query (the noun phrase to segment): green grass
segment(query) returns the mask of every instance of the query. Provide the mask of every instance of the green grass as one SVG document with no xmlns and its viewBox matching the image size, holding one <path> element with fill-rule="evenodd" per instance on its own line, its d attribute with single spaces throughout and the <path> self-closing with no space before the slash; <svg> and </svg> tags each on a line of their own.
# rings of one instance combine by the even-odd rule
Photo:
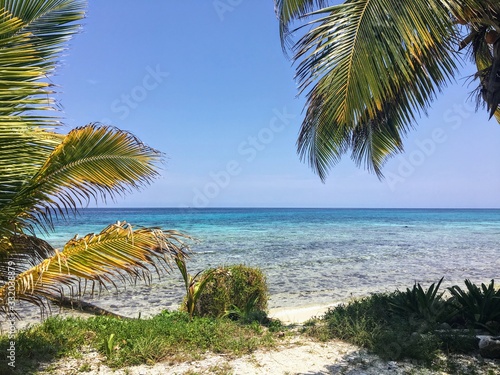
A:
<svg viewBox="0 0 500 375">
<path fill-rule="evenodd" d="M 329 310 L 318 324 L 313 335 L 317 335 L 318 330 L 320 338 L 325 339 L 325 335 L 330 338 L 341 339 L 366 348 L 387 360 L 396 360 L 404 358 L 412 358 L 430 362 L 434 359 L 440 347 L 440 341 L 432 332 L 427 322 L 411 317 L 403 317 L 391 310 L 390 305 L 393 295 L 378 294 L 358 300 L 345 305 L 341 305 Z"/>
<path fill-rule="evenodd" d="M 228 319 L 196 318 L 190 320 L 187 313 L 179 312 L 164 312 L 152 318 L 144 320 L 121 320 L 109 317 L 94 317 L 87 319 L 54 317 L 47 319 L 44 323 L 18 333 L 16 340 L 16 356 L 23 359 L 22 363 L 18 362 L 17 374 L 26 374 L 34 371 L 38 362 L 44 362 L 65 356 L 77 356 L 82 347 L 88 345 L 95 348 L 107 358 L 107 365 L 115 368 L 146 363 L 150 364 L 160 361 L 178 362 L 202 358 L 207 351 L 237 356 L 251 352 L 258 348 L 274 346 L 275 341 L 274 334 L 257 324 L 243 325 Z M 8 341 L 6 336 L 0 336 L 0 348 L 6 347 Z M 7 366 L 5 362 L 0 362 L 0 374 Z"/>
</svg>

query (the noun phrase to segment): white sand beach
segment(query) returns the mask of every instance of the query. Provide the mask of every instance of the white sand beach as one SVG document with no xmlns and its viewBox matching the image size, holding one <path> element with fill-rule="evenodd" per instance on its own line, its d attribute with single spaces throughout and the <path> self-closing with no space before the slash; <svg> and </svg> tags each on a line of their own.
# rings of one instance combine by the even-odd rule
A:
<svg viewBox="0 0 500 375">
<path fill-rule="evenodd" d="M 335 304 L 321 305 L 317 305 L 307 306 L 295 308 L 281 308 L 271 309 L 268 315 L 271 318 L 279 319 L 281 321 L 285 324 L 299 324 L 303 323 L 312 318 L 316 317 L 320 317 L 331 308 L 339 304 L 337 303 Z"/>
</svg>

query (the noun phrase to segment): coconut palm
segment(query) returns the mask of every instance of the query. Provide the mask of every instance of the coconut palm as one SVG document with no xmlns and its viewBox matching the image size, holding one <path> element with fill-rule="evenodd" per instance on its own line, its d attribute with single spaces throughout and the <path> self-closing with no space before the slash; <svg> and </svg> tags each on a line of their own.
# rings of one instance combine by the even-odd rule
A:
<svg viewBox="0 0 500 375">
<path fill-rule="evenodd" d="M 79 23 L 84 17 L 85 2 L 78 0 L 1 0 L 0 5 L 0 279 L 0 312 L 8 313 L 17 299 L 45 306 L 47 300 L 54 300 L 62 296 L 78 297 L 83 291 L 82 285 L 107 285 L 139 277 L 146 278 L 154 271 L 169 270 L 170 262 L 186 257 L 185 235 L 174 231 L 163 231 L 157 228 L 134 228 L 126 222 L 113 223 L 99 233 L 73 238 L 61 249 L 55 249 L 35 234 L 41 231 L 51 231 L 54 218 L 70 218 L 78 208 L 92 200 L 111 198 L 146 185 L 155 178 L 162 153 L 142 143 L 133 135 L 113 127 L 93 124 L 74 129 L 66 135 L 55 132 L 60 124 L 54 100 L 54 86 L 49 79 L 68 40 L 79 28 Z"/>
<path fill-rule="evenodd" d="M 475 92 L 479 106 L 487 107 L 490 117 L 495 116 L 500 121 L 498 105 L 500 101 L 500 3 L 496 0 L 349 0 L 339 5 L 333 5 L 334 1 L 322 0 L 275 0 L 275 7 L 280 26 L 281 38 L 285 51 L 291 50 L 297 66 L 296 75 L 301 93 L 306 92 L 306 111 L 297 144 L 301 158 L 306 159 L 322 180 L 326 178 L 329 168 L 336 164 L 346 152 L 351 151 L 352 159 L 359 165 L 363 164 L 381 178 L 383 165 L 391 156 L 403 151 L 402 138 L 415 124 L 420 115 L 425 113 L 439 92 L 456 77 L 463 65 L 463 60 L 470 58 L 477 67 L 478 88 Z M 298 39 L 293 43 L 294 32 Z"/>
</svg>

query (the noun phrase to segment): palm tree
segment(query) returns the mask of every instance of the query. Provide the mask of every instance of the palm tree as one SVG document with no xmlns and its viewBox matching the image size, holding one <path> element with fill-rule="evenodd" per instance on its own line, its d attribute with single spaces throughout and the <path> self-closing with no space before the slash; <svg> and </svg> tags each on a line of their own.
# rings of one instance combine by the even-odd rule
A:
<svg viewBox="0 0 500 375">
<path fill-rule="evenodd" d="M 75 297 L 81 295 L 81 283 L 105 285 L 151 275 L 151 270 L 170 271 L 170 264 L 179 259 L 183 261 L 188 251 L 183 241 L 189 237 L 176 231 L 164 231 L 157 228 L 134 228 L 126 222 L 113 223 L 99 233 L 71 239 L 62 249 L 54 249 L 45 241 L 36 237 L 37 231 L 50 231 L 53 227 L 53 220 L 58 217 L 67 218 L 91 200 L 112 198 L 147 184 L 155 178 L 163 154 L 145 145 L 132 135 L 113 127 L 93 124 L 74 129 L 65 136 L 54 131 L 60 124 L 54 100 L 54 86 L 49 79 L 68 40 L 80 27 L 79 23 L 84 17 L 85 2 L 78 0 L 0 0 L 0 281 L 0 312 L 8 313 L 17 299 L 44 306 L 48 300 L 56 300 L 64 296 Z"/>
<path fill-rule="evenodd" d="M 500 3 L 496 0 L 348 0 L 339 5 L 332 5 L 333 1 L 323 0 L 275 0 L 275 7 L 280 26 L 280 33 L 284 51 L 291 50 L 297 66 L 296 75 L 301 93 L 307 91 L 306 112 L 297 143 L 301 158 L 306 159 L 323 181 L 329 170 L 348 150 L 358 166 L 362 164 L 382 178 L 382 166 L 392 156 L 403 151 L 402 138 L 415 124 L 418 117 L 426 111 L 439 92 L 459 74 L 464 59 L 470 58 L 477 67 L 478 88 L 475 92 L 479 107 L 484 106 L 500 122 Z M 293 32 L 301 36 L 292 44 Z M 292 29 L 299 20 L 301 25 Z"/>
</svg>

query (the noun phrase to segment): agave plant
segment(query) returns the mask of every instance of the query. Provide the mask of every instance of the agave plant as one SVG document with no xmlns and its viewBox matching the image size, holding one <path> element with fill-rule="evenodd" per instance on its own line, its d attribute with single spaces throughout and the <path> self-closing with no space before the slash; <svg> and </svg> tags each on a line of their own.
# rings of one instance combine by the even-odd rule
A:
<svg viewBox="0 0 500 375">
<path fill-rule="evenodd" d="M 53 228 L 53 220 L 57 217 L 68 218 L 81 206 L 93 200 L 111 198 L 150 183 L 157 175 L 158 164 L 162 158 L 162 153 L 143 144 L 133 135 L 113 127 L 93 124 L 74 129 L 66 135 L 55 132 L 60 123 L 53 98 L 54 88 L 48 79 L 54 71 L 68 39 L 77 32 L 84 17 L 85 2 L 78 0 L 1 0 L 0 5 L 0 138 L 0 282 L 0 312 L 8 313 L 17 299 L 43 306 L 49 300 L 55 300 L 64 295 L 79 296 L 86 281 L 93 286 L 119 282 L 140 277 L 147 278 L 155 268 L 160 272 L 169 268 L 174 259 L 184 261 L 187 249 L 183 241 L 188 236 L 174 231 L 163 231 L 157 228 L 134 228 L 126 222 L 113 223 L 99 233 L 71 239 L 62 249 L 55 249 L 35 235 L 40 231 L 47 232 Z"/>
<path fill-rule="evenodd" d="M 405 292 L 398 291 L 391 295 L 389 299 L 389 304 L 392 310 L 405 316 L 415 317 L 430 322 L 437 322 L 447 320 L 445 319 L 446 311 L 444 301 L 442 297 L 443 293 L 438 293 L 441 284 L 444 278 L 442 278 L 436 283 L 432 283 L 426 291 L 419 283 L 415 283 L 412 289 L 407 288 Z"/>
<path fill-rule="evenodd" d="M 390 157 L 403 151 L 403 138 L 436 97 L 438 92 L 457 76 L 463 66 L 462 62 L 468 55 L 477 67 L 476 78 L 479 82 L 476 92 L 479 106 L 483 106 L 500 121 L 500 2 L 496 0 L 346 0 L 343 4 L 333 5 L 337 1 L 321 0 L 274 0 L 284 49 L 290 49 L 297 64 L 296 75 L 301 93 L 306 92 L 307 99 L 305 115 L 298 140 L 298 151 L 324 181 L 329 170 L 349 150 L 355 162 L 382 177 L 382 167 Z M 293 40 L 294 33 L 299 36 L 297 42 Z M 459 48 L 469 53 L 458 53 Z M 294 23 L 301 22 L 294 30 Z"/>
<path fill-rule="evenodd" d="M 500 324 L 500 290 L 496 290 L 493 279 L 487 286 L 483 282 L 480 287 L 465 279 L 466 291 L 456 285 L 448 288 L 452 296 L 451 301 L 452 305 L 456 308 L 457 312 L 467 323 L 489 329 L 486 323 L 496 322 Z"/>
</svg>

